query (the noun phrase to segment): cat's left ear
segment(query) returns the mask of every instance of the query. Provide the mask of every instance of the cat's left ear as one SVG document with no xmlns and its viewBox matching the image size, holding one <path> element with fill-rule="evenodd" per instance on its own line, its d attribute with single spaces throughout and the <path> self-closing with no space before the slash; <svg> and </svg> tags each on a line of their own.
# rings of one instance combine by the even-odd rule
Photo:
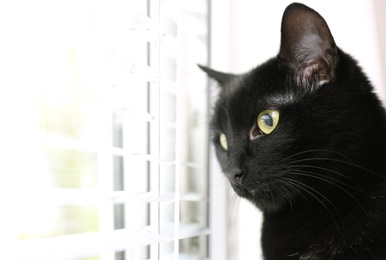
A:
<svg viewBox="0 0 386 260">
<path fill-rule="evenodd" d="M 225 84 L 230 82 L 236 75 L 227 73 L 220 72 L 201 65 L 198 65 L 198 67 L 208 74 L 208 76 L 212 78 L 218 82 L 221 86 L 224 86 Z"/>
<path fill-rule="evenodd" d="M 295 3 L 288 6 L 283 14 L 281 32 L 281 39 L 280 56 L 283 61 L 293 70 L 294 78 L 298 84 L 304 86 L 315 85 L 319 86 L 334 80 L 337 61 L 337 48 L 327 24 L 323 18 L 314 10 L 302 4 Z"/>
</svg>

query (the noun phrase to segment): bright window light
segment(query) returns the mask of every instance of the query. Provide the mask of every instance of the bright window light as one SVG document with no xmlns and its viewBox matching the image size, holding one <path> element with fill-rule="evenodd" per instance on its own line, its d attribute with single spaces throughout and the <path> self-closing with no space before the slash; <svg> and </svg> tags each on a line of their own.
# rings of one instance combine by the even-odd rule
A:
<svg viewBox="0 0 386 260">
<path fill-rule="evenodd" d="M 3 161 L 0 165 L 1 214 L 0 223 L 1 259 L 205 259 L 209 257 L 209 240 L 211 229 L 208 221 L 210 212 L 209 198 L 208 91 L 207 78 L 196 67 L 196 63 L 206 64 L 208 60 L 208 1 L 202 0 L 186 3 L 176 0 L 142 1 L 37 1 L 0 3 L 0 17 L 2 40 L 0 47 L 1 90 L 0 101 L 2 122 L 0 139 Z"/>
</svg>

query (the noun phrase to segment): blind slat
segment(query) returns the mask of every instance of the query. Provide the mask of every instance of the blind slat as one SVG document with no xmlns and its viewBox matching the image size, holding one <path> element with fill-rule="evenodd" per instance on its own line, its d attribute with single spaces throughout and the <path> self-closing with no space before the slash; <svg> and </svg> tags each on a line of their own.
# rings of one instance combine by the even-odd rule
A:
<svg viewBox="0 0 386 260">
<path fill-rule="evenodd" d="M 39 239 L 11 243 L 2 248 L 2 258 L 10 260 L 29 260 L 33 259 L 46 260 L 53 260 L 77 258 L 97 255 L 106 251 L 121 251 L 133 247 L 138 247 L 145 246 L 156 243 L 163 243 L 172 241 L 176 238 L 174 234 L 174 223 L 162 224 L 160 235 L 157 235 L 156 228 L 150 226 L 135 232 L 130 232 L 126 230 L 118 230 L 106 233 L 99 232 L 85 233 L 74 235 L 69 235 L 51 238 Z M 209 234 L 209 229 L 205 228 L 193 223 L 184 224 L 180 223 L 180 228 L 178 238 L 181 239 L 200 236 Z"/>
<path fill-rule="evenodd" d="M 54 205 L 98 205 L 101 203 L 108 202 L 112 204 L 120 204 L 130 202 L 150 203 L 154 202 L 165 203 L 173 203 L 177 201 L 200 201 L 204 202 L 208 199 L 197 193 L 186 193 L 178 196 L 174 193 L 166 193 L 159 195 L 153 192 L 135 193 L 130 193 L 126 191 L 118 191 L 102 192 L 98 190 L 91 190 L 89 191 L 73 189 L 51 189 L 46 191 L 40 191 L 44 194 L 50 194 L 50 196 L 42 197 L 37 198 L 40 201 L 31 201 L 32 203 L 45 205 L 49 206 Z"/>
</svg>

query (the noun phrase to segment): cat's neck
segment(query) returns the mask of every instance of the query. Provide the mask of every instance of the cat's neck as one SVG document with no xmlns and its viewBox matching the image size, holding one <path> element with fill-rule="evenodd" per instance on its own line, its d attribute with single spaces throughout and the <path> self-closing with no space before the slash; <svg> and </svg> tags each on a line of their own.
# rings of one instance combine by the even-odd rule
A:
<svg viewBox="0 0 386 260">
<path fill-rule="evenodd" d="M 382 211 L 386 206 L 386 200 L 384 196 L 380 196 L 370 198 L 361 206 L 346 201 L 346 206 L 340 205 L 327 207 L 319 202 L 315 204 L 307 204 L 303 206 L 292 205 L 292 209 L 287 209 L 280 212 L 270 213 L 264 213 L 264 223 L 262 232 L 263 240 L 263 247 L 265 252 L 270 252 L 271 256 L 267 255 L 267 259 L 288 259 L 288 252 L 293 252 L 294 259 L 299 259 L 300 255 L 304 256 L 308 254 L 318 256 L 318 259 L 331 259 L 335 255 L 339 260 L 339 253 L 343 257 L 348 251 L 357 252 L 359 256 L 365 256 L 369 254 L 366 250 L 373 247 L 372 243 L 379 240 L 382 237 L 386 239 L 386 233 L 383 228 L 386 224 L 386 217 Z M 340 203 L 335 200 L 330 203 Z"/>
</svg>

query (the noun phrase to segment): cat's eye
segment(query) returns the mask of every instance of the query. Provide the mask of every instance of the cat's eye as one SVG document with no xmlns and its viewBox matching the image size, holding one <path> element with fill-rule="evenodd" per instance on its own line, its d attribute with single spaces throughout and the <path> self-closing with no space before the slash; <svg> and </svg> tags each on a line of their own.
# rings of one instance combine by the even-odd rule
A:
<svg viewBox="0 0 386 260">
<path fill-rule="evenodd" d="M 279 112 L 276 110 L 265 110 L 258 115 L 257 120 L 257 124 L 261 132 L 265 134 L 270 134 L 276 127 L 278 123 L 279 119 Z"/>
<path fill-rule="evenodd" d="M 224 150 L 227 150 L 227 140 L 225 134 L 221 133 L 219 137 L 219 139 L 220 143 Z"/>
</svg>

